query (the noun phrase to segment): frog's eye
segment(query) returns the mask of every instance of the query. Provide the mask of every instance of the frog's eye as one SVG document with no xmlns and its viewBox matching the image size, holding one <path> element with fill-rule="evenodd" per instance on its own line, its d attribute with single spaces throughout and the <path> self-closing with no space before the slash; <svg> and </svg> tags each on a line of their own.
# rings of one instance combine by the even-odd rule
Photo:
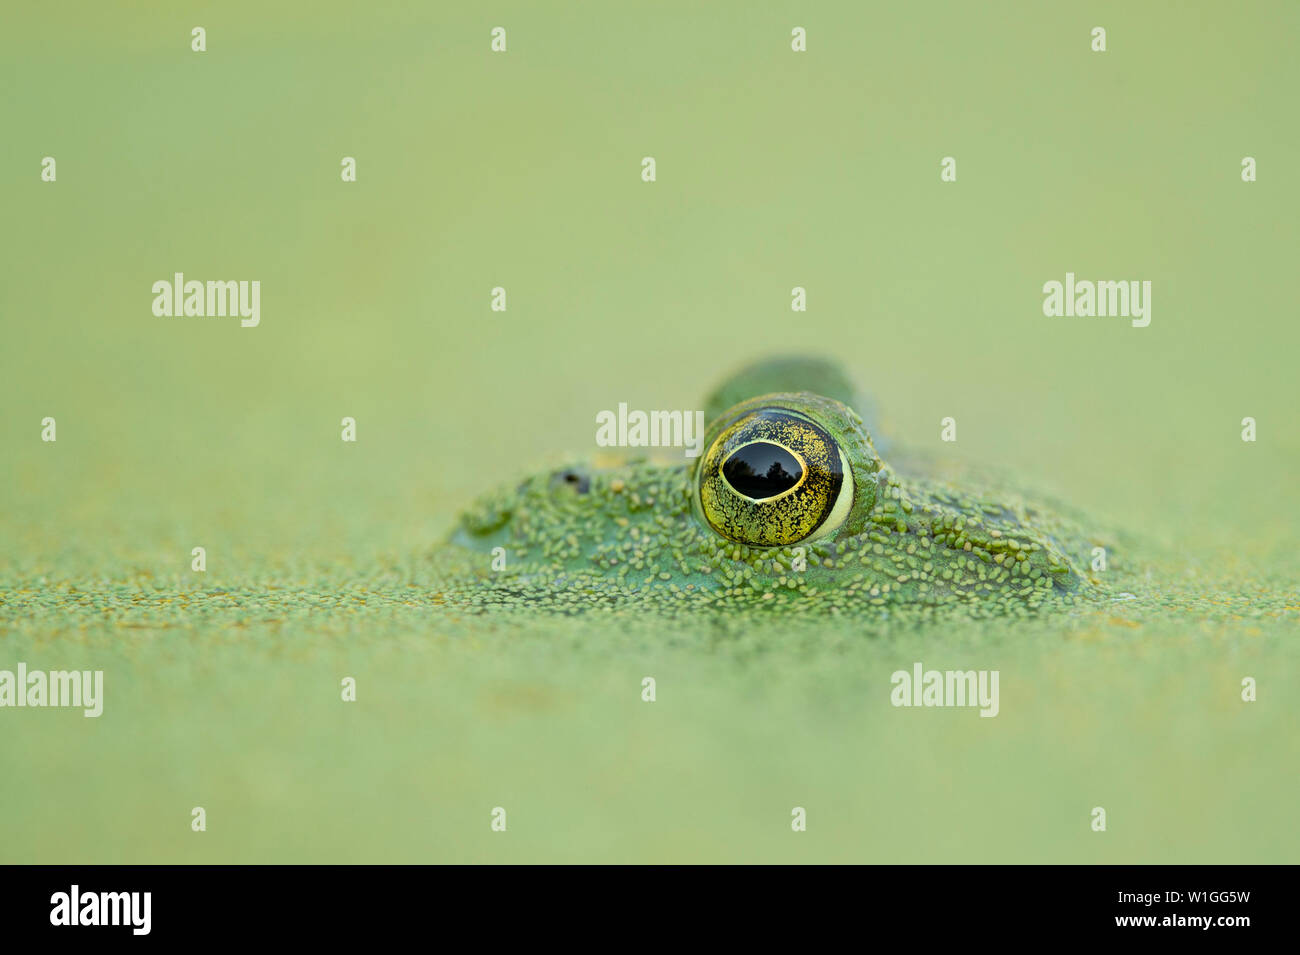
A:
<svg viewBox="0 0 1300 955">
<path fill-rule="evenodd" d="M 838 442 L 821 425 L 788 408 L 763 408 L 743 416 L 722 430 L 703 456 L 697 469 L 698 501 L 702 515 L 712 529 L 729 540 L 755 546 L 783 546 L 827 536 L 839 528 L 849 514 L 854 496 L 853 473 Z"/>
</svg>

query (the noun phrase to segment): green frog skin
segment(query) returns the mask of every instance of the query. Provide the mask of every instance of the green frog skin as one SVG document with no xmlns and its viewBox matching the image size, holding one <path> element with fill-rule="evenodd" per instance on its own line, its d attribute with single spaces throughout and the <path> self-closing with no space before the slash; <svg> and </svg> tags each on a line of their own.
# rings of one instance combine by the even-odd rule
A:
<svg viewBox="0 0 1300 955">
<path fill-rule="evenodd" d="M 858 409 L 868 410 L 867 401 L 836 365 L 815 359 L 779 358 L 749 366 L 723 382 L 705 402 L 707 430 L 700 457 L 665 464 L 637 458 L 605 467 L 581 460 L 485 495 L 463 514 L 448 542 L 434 555 L 441 602 L 479 610 L 520 609 L 573 612 L 596 608 L 636 611 L 756 610 L 791 614 L 889 613 L 892 608 L 957 608 L 969 615 L 1023 614 L 1073 606 L 1103 596 L 1101 580 L 1087 571 L 1094 547 L 1111 545 L 1086 522 L 1026 496 L 1002 482 L 966 476 L 959 483 L 896 470 L 881 457 Z"/>
</svg>

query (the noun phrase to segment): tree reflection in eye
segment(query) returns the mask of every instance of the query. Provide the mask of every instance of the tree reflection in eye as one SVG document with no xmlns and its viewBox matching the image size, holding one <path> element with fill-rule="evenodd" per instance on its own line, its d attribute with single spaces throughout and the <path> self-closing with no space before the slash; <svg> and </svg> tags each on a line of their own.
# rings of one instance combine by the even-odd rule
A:
<svg viewBox="0 0 1300 955">
<path fill-rule="evenodd" d="M 722 474 L 732 489 L 741 495 L 754 500 L 761 500 L 777 496 L 795 486 L 803 475 L 803 467 L 796 457 L 780 445 L 764 441 L 757 441 L 742 447 L 733 452 L 722 465 Z"/>
</svg>

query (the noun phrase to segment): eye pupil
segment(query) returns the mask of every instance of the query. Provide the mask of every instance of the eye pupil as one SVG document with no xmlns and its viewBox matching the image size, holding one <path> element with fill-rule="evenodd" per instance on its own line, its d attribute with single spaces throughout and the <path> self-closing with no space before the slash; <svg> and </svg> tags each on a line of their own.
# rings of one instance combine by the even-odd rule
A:
<svg viewBox="0 0 1300 955">
<path fill-rule="evenodd" d="M 794 487 L 802 477 L 803 469 L 797 458 L 780 445 L 763 441 L 758 441 L 739 448 L 728 457 L 721 467 L 722 473 L 733 489 L 742 495 L 757 500 L 774 497 Z"/>
</svg>

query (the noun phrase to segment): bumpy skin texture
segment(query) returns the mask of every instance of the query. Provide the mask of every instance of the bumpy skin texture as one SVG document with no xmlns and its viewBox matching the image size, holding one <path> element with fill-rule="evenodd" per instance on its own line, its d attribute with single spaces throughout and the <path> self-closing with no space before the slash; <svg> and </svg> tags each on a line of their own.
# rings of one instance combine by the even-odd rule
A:
<svg viewBox="0 0 1300 955">
<path fill-rule="evenodd" d="M 435 561 L 443 602 L 470 609 L 578 611 L 589 608 L 684 611 L 762 608 L 799 615 L 852 612 L 928 615 L 948 607 L 968 615 L 1024 614 L 1043 608 L 1068 607 L 1100 596 L 1100 582 L 1084 573 L 1092 546 L 1107 545 L 1078 522 L 1006 488 L 965 478 L 959 486 L 923 477 L 898 475 L 880 458 L 855 409 L 819 392 L 818 363 L 800 359 L 808 390 L 757 393 L 721 414 L 709 425 L 705 448 L 738 416 L 765 406 L 795 410 L 814 418 L 838 441 L 852 467 L 855 484 L 852 510 L 839 529 L 824 539 L 781 547 L 745 546 L 725 539 L 709 527 L 701 514 L 696 471 L 708 458 L 662 465 L 640 459 L 601 469 L 585 462 L 535 476 L 516 486 L 487 494 L 468 510 Z M 757 390 L 774 381 L 789 389 L 789 367 L 778 360 L 744 369 L 714 394 L 734 395 L 737 381 Z M 846 395 L 838 368 L 824 364 L 830 390 Z M 779 373 L 765 379 L 762 368 L 774 366 Z"/>
</svg>

